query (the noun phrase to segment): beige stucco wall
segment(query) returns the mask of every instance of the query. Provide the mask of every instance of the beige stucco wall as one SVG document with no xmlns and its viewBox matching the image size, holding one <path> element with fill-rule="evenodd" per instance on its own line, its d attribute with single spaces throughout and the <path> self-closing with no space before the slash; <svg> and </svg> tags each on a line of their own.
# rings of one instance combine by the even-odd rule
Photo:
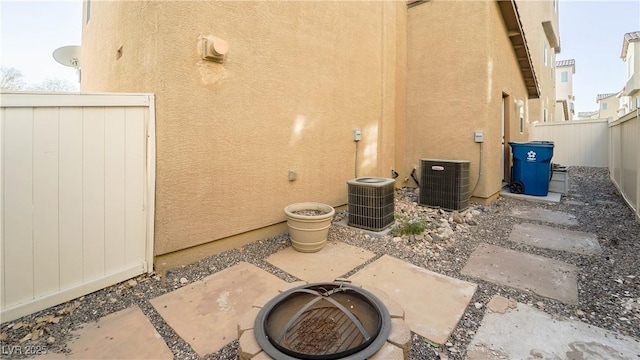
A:
<svg viewBox="0 0 640 360">
<path fill-rule="evenodd" d="M 550 45 L 544 31 L 542 23 L 549 20 L 557 34 L 559 31 L 559 24 L 558 11 L 554 7 L 554 1 L 530 0 L 523 1 L 516 1 L 527 43 L 540 89 L 540 95 L 539 99 L 530 99 L 528 104 L 529 114 L 529 118 L 531 122 L 538 121 L 542 122 L 544 118 L 543 109 L 547 108 L 547 121 L 555 121 L 556 94 L 555 71 L 556 52 Z M 544 62 L 544 44 L 546 44 L 548 50 L 547 59 L 547 66 Z"/>
<path fill-rule="evenodd" d="M 341 207 L 347 202 L 346 181 L 357 175 L 389 177 L 392 169 L 400 173 L 396 186 L 414 186 L 412 181 L 404 182 L 421 158 L 470 159 L 472 187 L 478 179 L 480 146 L 473 141 L 473 131 L 484 131 L 482 176 L 475 197 L 491 200 L 502 186 L 502 104 L 504 96 L 507 117 L 506 142 L 528 140 L 527 91 L 497 3 L 436 0 L 407 9 L 405 1 L 365 2 L 239 2 L 143 1 L 91 2 L 91 18 L 83 27 L 82 61 L 83 65 L 82 91 L 156 93 L 157 142 L 155 240 L 156 266 L 163 268 L 191 262 L 208 255 L 285 231 L 283 209 L 287 204 L 300 201 L 318 201 Z M 223 64 L 201 60 L 201 38 L 211 35 L 227 40 L 230 50 Z M 525 125 L 521 134 L 515 100 L 525 100 Z M 353 128 L 362 129 L 357 166 Z M 289 182 L 289 171 L 294 171 L 298 179 Z"/>
<path fill-rule="evenodd" d="M 362 140 L 359 145 L 358 176 L 388 176 L 395 163 L 395 120 L 404 117 L 405 68 L 404 59 L 406 8 L 405 2 L 229 2 L 206 1 L 164 2 L 105 2 L 91 1 L 91 18 L 83 29 L 82 61 L 83 65 L 82 91 L 156 93 L 157 152 L 155 254 L 161 255 L 192 247 L 206 255 L 206 244 L 242 234 L 244 242 L 260 238 L 264 233 L 246 234 L 284 221 L 283 209 L 287 204 L 300 201 L 318 201 L 337 206 L 347 203 L 346 181 L 354 177 L 355 144 L 352 138 L 353 128 L 362 128 Z M 199 38 L 214 35 L 227 41 L 230 49 L 223 65 L 201 60 Z M 288 181 L 289 170 L 296 171 L 297 181 Z"/>
<path fill-rule="evenodd" d="M 563 121 L 572 120 L 570 119 L 564 119 L 564 109 L 563 104 L 559 103 L 556 103 L 555 114 L 554 120 L 557 121 Z"/>
<path fill-rule="evenodd" d="M 475 185 L 479 170 L 479 144 L 474 142 L 474 131 L 484 131 L 483 159 L 482 176 L 474 196 L 488 199 L 501 190 L 503 170 L 501 166 L 502 149 L 501 144 L 502 125 L 501 112 L 503 94 L 508 95 L 505 102 L 509 122 L 507 131 L 510 135 L 506 141 L 527 141 L 528 131 L 526 123 L 524 133 L 520 134 L 515 99 L 526 100 L 526 91 L 520 70 L 497 4 L 493 2 L 443 1 L 433 1 L 408 9 L 408 60 L 406 140 L 402 147 L 398 146 L 397 151 L 407 154 L 399 165 L 402 180 L 422 158 L 470 160 L 471 186 Z M 414 185 L 410 179 L 405 185 Z M 434 26 L 434 24 L 446 24 L 446 26 Z"/>
</svg>

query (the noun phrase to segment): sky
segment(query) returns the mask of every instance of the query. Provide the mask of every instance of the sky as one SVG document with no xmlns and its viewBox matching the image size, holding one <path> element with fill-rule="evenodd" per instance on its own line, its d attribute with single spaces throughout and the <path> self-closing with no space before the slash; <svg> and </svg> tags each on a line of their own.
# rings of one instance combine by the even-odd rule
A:
<svg viewBox="0 0 640 360">
<path fill-rule="evenodd" d="M 573 76 L 573 86 L 576 112 L 597 111 L 596 95 L 604 93 L 617 93 L 625 86 L 625 63 L 620 59 L 624 34 L 633 31 L 640 31 L 640 0 L 614 1 L 584 1 L 560 0 L 559 13 L 559 28 L 561 44 L 561 52 L 556 55 L 556 60 L 576 59 L 575 72 Z"/>
<path fill-rule="evenodd" d="M 560 0 L 559 14 L 560 24 L 561 53 L 557 54 L 556 60 L 576 59 L 576 73 L 573 78 L 576 112 L 597 110 L 596 95 L 600 93 L 615 93 L 623 88 L 625 81 L 625 64 L 620 58 L 624 33 L 640 30 L 640 0 L 613 1 L 603 0 L 580 1 L 574 0 Z M 20 1 L 0 0 L 0 63 L 4 66 L 17 68 L 23 73 L 25 82 L 35 84 L 47 78 L 54 77 L 65 79 L 71 82 L 77 82 L 76 71 L 72 68 L 62 66 L 53 59 L 52 54 L 55 49 L 62 46 L 81 44 L 82 9 L 82 0 L 58 1 L 54 0 L 37 2 L 24 0 Z"/>
<path fill-rule="evenodd" d="M 59 78 L 77 84 L 79 80 L 75 68 L 62 66 L 54 60 L 52 54 L 55 49 L 68 45 L 81 45 L 82 9 L 82 0 L 64 1 L 14 1 L 0 0 L 0 62 L 2 66 L 17 68 L 23 73 L 25 82 L 29 84 L 39 83 L 48 78 Z"/>
</svg>

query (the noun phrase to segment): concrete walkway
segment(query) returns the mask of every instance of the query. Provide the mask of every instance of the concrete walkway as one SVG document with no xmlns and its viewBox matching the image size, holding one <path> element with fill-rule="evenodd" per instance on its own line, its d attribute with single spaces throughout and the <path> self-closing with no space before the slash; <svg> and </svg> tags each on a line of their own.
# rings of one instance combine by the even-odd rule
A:
<svg viewBox="0 0 640 360">
<path fill-rule="evenodd" d="M 486 244 L 481 244 L 471 255 L 466 265 L 460 273 L 489 281 L 500 285 L 504 285 L 527 291 L 531 290 L 539 295 L 572 304 L 577 303 L 577 270 L 576 266 L 552 259 Z"/>
<path fill-rule="evenodd" d="M 485 316 L 482 324 L 468 348 L 467 356 L 469 360 L 526 359 L 608 359 L 612 360 L 637 359 L 640 355 L 640 343 L 635 339 L 615 333 L 574 320 L 564 320 L 556 319 L 544 312 L 536 309 L 529 305 L 519 303 L 513 308 L 509 308 L 503 313 L 489 311 Z"/>
<path fill-rule="evenodd" d="M 337 241 L 316 253 L 299 253 L 288 247 L 272 255 L 265 261 L 304 281 L 289 283 L 249 263 L 240 263 L 152 300 L 152 304 L 169 326 L 202 357 L 215 352 L 238 338 L 240 327 L 253 325 L 247 318 L 255 317 L 259 308 L 280 292 L 306 282 L 331 281 L 360 269 L 349 277 L 355 284 L 377 287 L 388 296 L 395 312 L 401 312 L 410 330 L 437 344 L 446 343 L 469 304 L 477 288 L 476 284 L 439 274 L 386 255 L 377 258 L 372 252 Z M 575 321 L 561 321 L 531 307 L 495 297 L 487 307 L 485 318 L 468 350 L 469 359 L 576 358 L 636 359 L 640 353 L 639 342 Z M 482 243 L 470 257 L 461 274 L 498 284 L 526 290 L 567 303 L 577 303 L 577 283 L 578 269 L 572 264 Z M 102 318 L 98 323 L 88 324 L 74 334 L 75 339 L 68 344 L 71 355 L 49 354 L 41 358 L 111 358 L 116 359 L 137 358 L 170 359 L 174 356 L 141 310 L 135 306 Z M 583 254 L 597 253 L 600 249 L 596 238 L 591 234 L 555 228 L 554 224 L 577 225 L 576 219 L 571 215 L 552 211 L 522 207 L 512 211 L 510 215 L 524 220 L 514 227 L 509 240 L 521 244 Z M 548 222 L 551 226 L 534 224 L 528 221 Z"/>
</svg>

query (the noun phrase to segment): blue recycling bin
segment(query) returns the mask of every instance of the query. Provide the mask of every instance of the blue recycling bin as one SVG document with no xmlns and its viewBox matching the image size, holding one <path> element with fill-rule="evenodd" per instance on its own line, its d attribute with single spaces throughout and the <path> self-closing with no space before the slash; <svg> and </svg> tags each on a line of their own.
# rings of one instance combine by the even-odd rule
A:
<svg viewBox="0 0 640 360">
<path fill-rule="evenodd" d="M 549 185 L 552 173 L 551 166 L 551 161 L 553 154 L 554 143 L 550 141 L 534 141 L 525 143 L 509 142 L 513 155 L 513 159 L 512 174 L 510 188 L 511 192 L 537 196 L 546 196 L 548 193 Z"/>
</svg>

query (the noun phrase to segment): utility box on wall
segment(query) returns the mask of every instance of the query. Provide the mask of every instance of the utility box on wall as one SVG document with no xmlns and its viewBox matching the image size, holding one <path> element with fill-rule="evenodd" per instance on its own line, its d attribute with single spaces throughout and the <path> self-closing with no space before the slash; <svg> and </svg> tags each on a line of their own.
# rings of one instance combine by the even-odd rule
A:
<svg viewBox="0 0 640 360">
<path fill-rule="evenodd" d="M 420 193 L 419 200 L 420 204 L 435 207 L 439 207 L 447 210 L 458 211 L 466 209 L 469 205 L 470 190 L 469 189 L 469 168 L 470 162 L 466 160 L 450 160 L 428 159 L 421 159 Z"/>
</svg>

